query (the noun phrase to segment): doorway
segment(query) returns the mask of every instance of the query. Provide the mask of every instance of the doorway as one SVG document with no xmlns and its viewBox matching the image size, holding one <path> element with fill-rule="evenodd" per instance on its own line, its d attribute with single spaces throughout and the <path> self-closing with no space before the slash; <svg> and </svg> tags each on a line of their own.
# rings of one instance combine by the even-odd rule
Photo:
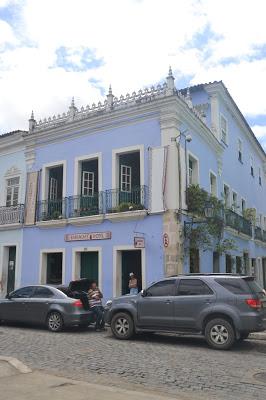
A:
<svg viewBox="0 0 266 400">
<path fill-rule="evenodd" d="M 137 279 L 138 283 L 138 291 L 142 290 L 142 267 L 141 254 L 141 250 L 123 250 L 125 251 L 121 251 L 121 291 L 122 295 L 128 294 L 129 292 L 128 284 L 129 282 L 129 275 L 132 271 L 134 273 Z"/>
<path fill-rule="evenodd" d="M 200 271 L 200 262 L 199 249 L 190 248 L 190 273 L 199 273 Z"/>
<path fill-rule="evenodd" d="M 220 254 L 217 252 L 213 252 L 213 273 L 219 273 L 220 271 Z"/>
<path fill-rule="evenodd" d="M 12 246 L 8 248 L 8 260 L 7 287 L 7 293 L 13 292 L 15 288 L 15 284 L 16 264 L 16 246 Z"/>
<path fill-rule="evenodd" d="M 81 252 L 80 255 L 80 278 L 85 278 L 96 281 L 98 286 L 99 282 L 99 266 L 98 268 L 99 262 L 99 256 L 97 251 L 93 252 L 92 251 L 88 252 Z"/>
<path fill-rule="evenodd" d="M 232 273 L 232 257 L 230 255 L 226 254 L 226 273 Z"/>
</svg>

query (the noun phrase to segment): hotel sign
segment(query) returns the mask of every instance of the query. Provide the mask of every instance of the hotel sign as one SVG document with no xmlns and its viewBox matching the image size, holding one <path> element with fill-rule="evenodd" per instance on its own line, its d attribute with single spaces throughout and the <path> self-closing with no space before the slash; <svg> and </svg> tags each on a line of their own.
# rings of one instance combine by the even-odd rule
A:
<svg viewBox="0 0 266 400">
<path fill-rule="evenodd" d="M 102 240 L 111 239 L 112 235 L 110 231 L 105 231 L 107 232 L 101 232 L 83 233 L 67 234 L 64 236 L 64 240 L 67 242 L 76 241 L 83 241 Z"/>
</svg>

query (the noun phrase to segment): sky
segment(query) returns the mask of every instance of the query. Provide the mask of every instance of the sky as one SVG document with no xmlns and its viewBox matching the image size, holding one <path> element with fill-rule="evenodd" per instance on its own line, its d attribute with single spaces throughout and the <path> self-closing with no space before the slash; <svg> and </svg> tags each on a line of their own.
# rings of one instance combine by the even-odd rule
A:
<svg viewBox="0 0 266 400">
<path fill-rule="evenodd" d="M 265 99 L 266 85 L 266 0 L 74 0 L 0 0 L 0 133 L 28 128 L 28 120 L 33 109 L 36 120 L 67 111 L 73 95 L 78 108 L 104 99 L 111 83 L 114 95 L 119 96 L 161 82 L 165 79 L 170 64 L 175 75 L 177 88 L 218 80 L 223 81 L 265 149 L 266 145 L 266 103 Z"/>
</svg>

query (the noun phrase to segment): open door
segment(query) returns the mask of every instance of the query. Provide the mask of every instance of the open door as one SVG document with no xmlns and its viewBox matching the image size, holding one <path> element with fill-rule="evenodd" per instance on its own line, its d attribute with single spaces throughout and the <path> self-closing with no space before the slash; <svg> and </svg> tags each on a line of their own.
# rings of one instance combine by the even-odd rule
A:
<svg viewBox="0 0 266 400">
<path fill-rule="evenodd" d="M 16 246 L 11 246 L 13 247 L 9 247 L 8 262 L 8 268 L 7 287 L 7 293 L 9 293 L 13 291 L 15 287 L 15 282 L 16 264 Z"/>
<path fill-rule="evenodd" d="M 122 295 L 130 293 L 129 292 L 128 284 L 129 282 L 129 275 L 132 271 L 134 273 L 138 281 L 138 290 L 140 291 L 142 288 L 142 273 L 141 254 L 141 250 L 127 250 L 125 251 L 121 251 L 122 255 L 122 266 L 121 271 L 122 277 L 121 282 L 122 280 Z"/>
</svg>

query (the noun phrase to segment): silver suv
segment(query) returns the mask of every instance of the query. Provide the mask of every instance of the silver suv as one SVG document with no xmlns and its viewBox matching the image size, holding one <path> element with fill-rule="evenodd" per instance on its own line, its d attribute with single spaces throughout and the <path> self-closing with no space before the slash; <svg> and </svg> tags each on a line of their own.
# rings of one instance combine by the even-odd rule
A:
<svg viewBox="0 0 266 400">
<path fill-rule="evenodd" d="M 265 291 L 255 282 L 254 277 L 229 274 L 191 274 L 167 278 L 153 284 L 138 294 L 122 296 L 108 301 L 105 310 L 105 317 L 106 323 L 110 324 L 113 335 L 119 339 L 130 339 L 134 333 L 151 332 L 171 332 L 193 334 L 203 334 L 210 346 L 216 349 L 229 349 L 237 341 L 246 339 L 251 332 L 262 331 L 266 328 L 266 300 Z"/>
</svg>

